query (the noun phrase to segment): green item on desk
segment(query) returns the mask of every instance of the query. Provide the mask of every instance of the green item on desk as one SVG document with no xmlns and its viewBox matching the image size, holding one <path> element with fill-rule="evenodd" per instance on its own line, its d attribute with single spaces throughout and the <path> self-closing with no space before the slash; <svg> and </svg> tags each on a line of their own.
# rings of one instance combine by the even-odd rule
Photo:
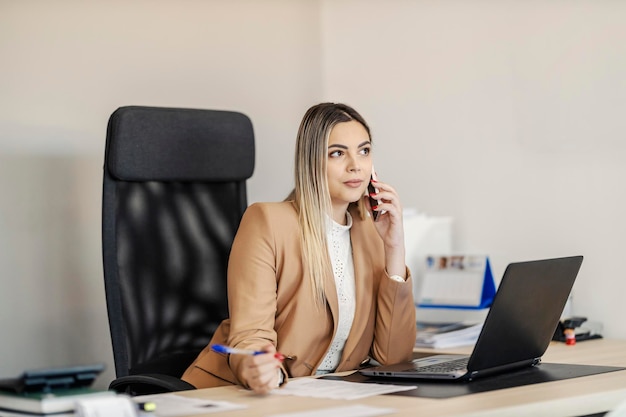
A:
<svg viewBox="0 0 626 417">
<path fill-rule="evenodd" d="M 138 403 L 137 404 L 139 409 L 142 411 L 148 412 L 152 412 L 156 410 L 156 404 L 153 402 L 140 402 Z"/>
</svg>

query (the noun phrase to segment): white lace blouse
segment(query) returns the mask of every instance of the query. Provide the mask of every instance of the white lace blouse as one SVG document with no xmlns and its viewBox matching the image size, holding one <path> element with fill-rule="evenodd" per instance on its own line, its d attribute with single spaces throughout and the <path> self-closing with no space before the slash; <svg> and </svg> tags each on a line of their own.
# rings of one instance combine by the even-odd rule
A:
<svg viewBox="0 0 626 417">
<path fill-rule="evenodd" d="M 318 369 L 317 374 L 333 372 L 339 363 L 347 338 L 352 326 L 355 312 L 355 283 L 353 257 L 350 236 L 350 229 L 352 225 L 352 216 L 346 212 L 346 225 L 341 225 L 331 220 L 328 222 L 327 235 L 328 247 L 336 285 L 339 308 L 339 320 L 336 332 L 326 355 Z"/>
</svg>

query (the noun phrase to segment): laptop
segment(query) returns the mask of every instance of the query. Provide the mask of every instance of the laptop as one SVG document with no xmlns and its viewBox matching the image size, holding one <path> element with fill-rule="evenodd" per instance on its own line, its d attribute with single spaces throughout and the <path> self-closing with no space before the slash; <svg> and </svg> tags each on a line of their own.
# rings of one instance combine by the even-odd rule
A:
<svg viewBox="0 0 626 417">
<path fill-rule="evenodd" d="M 507 266 L 493 302 L 471 355 L 431 355 L 403 363 L 363 369 L 359 371 L 362 375 L 378 378 L 394 378 L 456 380 L 471 380 L 476 378 L 539 364 L 553 336 L 583 260 L 582 256 L 569 257 L 512 263 Z"/>
</svg>

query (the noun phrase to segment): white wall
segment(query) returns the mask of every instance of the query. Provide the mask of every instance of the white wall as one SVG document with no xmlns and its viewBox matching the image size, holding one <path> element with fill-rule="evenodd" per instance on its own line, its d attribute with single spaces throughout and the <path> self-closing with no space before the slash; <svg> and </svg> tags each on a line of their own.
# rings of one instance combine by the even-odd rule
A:
<svg viewBox="0 0 626 417">
<path fill-rule="evenodd" d="M 0 295 L 0 376 L 13 376 L 25 367 L 54 366 L 77 362 L 105 361 L 110 367 L 101 384 L 107 384 L 113 372 L 103 287 L 100 248 L 100 202 L 102 156 L 107 118 L 117 107 L 130 104 L 242 110 L 252 118 L 257 140 L 257 168 L 249 186 L 250 201 L 281 200 L 292 186 L 293 140 L 302 114 L 311 105 L 323 99 L 353 103 L 371 123 L 376 140 L 376 164 L 382 178 L 398 186 L 405 205 L 436 215 L 454 216 L 457 250 L 490 253 L 498 276 L 508 261 L 580 253 L 587 256 L 575 289 L 574 312 L 605 322 L 607 336 L 626 338 L 620 295 L 626 290 L 619 264 L 626 194 L 620 180 L 625 177 L 623 132 L 626 97 L 626 30 L 623 23 L 626 3 L 618 1 L 508 1 L 238 0 L 128 1 L 32 0 L 27 2 L 0 0 Z"/>
<path fill-rule="evenodd" d="M 397 185 L 406 207 L 415 207 L 433 215 L 449 215 L 455 218 L 456 251 L 490 254 L 498 280 L 508 262 L 528 259 L 581 254 L 586 256 L 573 293 L 573 313 L 604 322 L 606 336 L 625 338 L 623 296 L 626 292 L 625 273 L 620 261 L 625 248 L 626 174 L 624 133 L 626 129 L 626 2 L 614 1 L 502 1 L 488 0 L 426 1 L 324 0 L 322 18 L 325 97 L 354 104 L 370 120 L 374 133 L 376 166 L 381 178 Z"/>
<path fill-rule="evenodd" d="M 319 6 L 317 1 L 205 1 L 115 1 L 45 0 L 22 2 L 0 1 L 0 272 L 0 331 L 3 335 L 0 345 L 0 376 L 15 376 L 24 368 L 104 361 L 109 367 L 100 384 L 106 384 L 114 374 L 104 297 L 100 239 L 100 209 L 104 142 L 108 116 L 120 105 L 178 106 L 242 111 L 252 119 L 257 140 L 256 171 L 249 185 L 249 201 L 283 199 L 292 187 L 293 140 L 301 116 L 311 103 L 321 99 L 321 57 L 319 27 Z"/>
</svg>

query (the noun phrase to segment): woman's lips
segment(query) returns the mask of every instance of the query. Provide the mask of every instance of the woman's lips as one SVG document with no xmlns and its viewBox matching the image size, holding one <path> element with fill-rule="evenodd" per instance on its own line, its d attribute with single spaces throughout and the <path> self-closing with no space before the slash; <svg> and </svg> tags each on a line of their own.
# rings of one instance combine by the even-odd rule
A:
<svg viewBox="0 0 626 417">
<path fill-rule="evenodd" d="M 358 188 L 362 186 L 363 182 L 362 180 L 351 180 L 344 182 L 345 185 L 352 188 Z"/>
</svg>

